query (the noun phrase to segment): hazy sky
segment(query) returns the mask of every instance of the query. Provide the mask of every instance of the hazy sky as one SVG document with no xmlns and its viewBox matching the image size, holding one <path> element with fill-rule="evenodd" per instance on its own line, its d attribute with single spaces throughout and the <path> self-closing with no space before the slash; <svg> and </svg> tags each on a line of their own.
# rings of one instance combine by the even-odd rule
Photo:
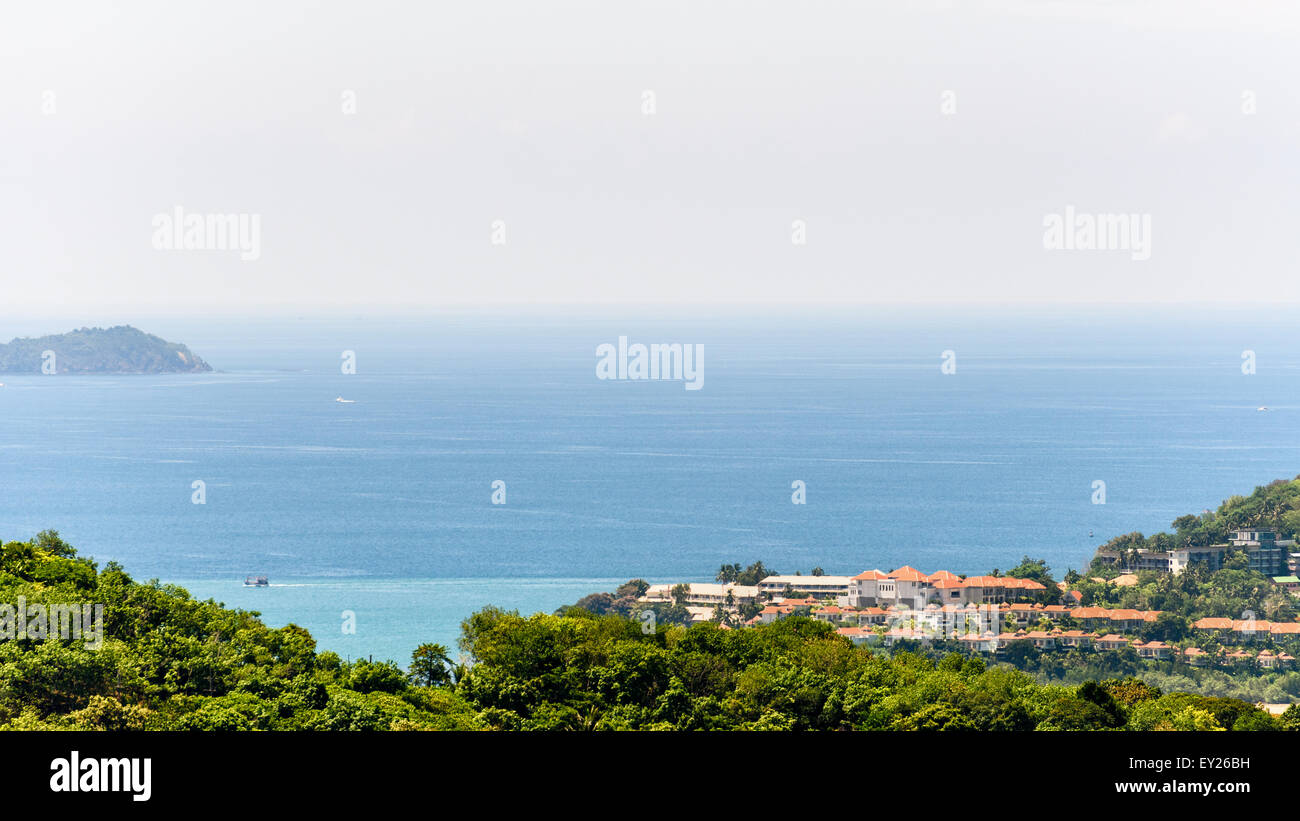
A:
<svg viewBox="0 0 1300 821">
<path fill-rule="evenodd" d="M 210 3 L 5 3 L 0 29 L 0 316 L 280 312 L 420 309 L 495 302 L 791 302 L 1299 301 L 1300 14 L 1295 3 L 1073 2 L 615 2 Z M 1069 206 L 1082 213 L 1149 215 L 1150 259 L 1136 260 L 1125 250 L 1045 250 L 1044 218 Z M 259 257 L 245 261 L 237 250 L 157 250 L 153 219 L 178 207 L 191 214 L 241 213 L 259 219 Z M 804 221 L 806 244 L 795 244 L 795 220 Z"/>
</svg>

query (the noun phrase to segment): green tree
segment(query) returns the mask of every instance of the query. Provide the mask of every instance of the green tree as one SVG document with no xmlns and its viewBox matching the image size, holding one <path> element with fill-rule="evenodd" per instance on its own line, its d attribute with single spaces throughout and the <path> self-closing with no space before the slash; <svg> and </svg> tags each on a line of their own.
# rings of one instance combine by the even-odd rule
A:
<svg viewBox="0 0 1300 821">
<path fill-rule="evenodd" d="M 451 670 L 454 666 L 448 650 L 443 644 L 427 643 L 419 646 L 413 651 L 409 674 L 412 681 L 419 685 L 428 687 L 444 685 L 451 681 Z"/>
</svg>

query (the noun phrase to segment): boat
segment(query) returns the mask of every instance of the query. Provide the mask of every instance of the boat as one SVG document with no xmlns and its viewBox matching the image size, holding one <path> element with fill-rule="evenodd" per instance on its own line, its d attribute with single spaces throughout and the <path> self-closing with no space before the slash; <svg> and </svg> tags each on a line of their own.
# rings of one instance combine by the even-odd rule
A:
<svg viewBox="0 0 1300 821">
<path fill-rule="evenodd" d="M 339 403 L 344 403 L 348 404 L 355 403 L 355 400 L 344 399 L 342 396 L 338 396 L 335 401 Z"/>
<path fill-rule="evenodd" d="M 244 581 L 244 586 L 253 587 L 268 587 L 269 585 L 268 577 L 265 575 L 248 575 Z"/>
<path fill-rule="evenodd" d="M 1261 406 L 1257 408 L 1257 412 L 1261 412 L 1268 411 L 1269 410 L 1267 406 Z"/>
</svg>

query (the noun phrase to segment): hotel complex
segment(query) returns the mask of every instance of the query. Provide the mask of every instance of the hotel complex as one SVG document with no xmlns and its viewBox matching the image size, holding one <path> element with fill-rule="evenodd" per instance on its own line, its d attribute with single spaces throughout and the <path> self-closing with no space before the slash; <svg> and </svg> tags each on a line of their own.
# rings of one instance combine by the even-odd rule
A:
<svg viewBox="0 0 1300 821">
<path fill-rule="evenodd" d="M 892 571 L 868 570 L 852 577 L 820 575 L 770 575 L 755 585 L 704 583 L 651 585 L 640 600 L 647 603 L 682 603 L 694 622 L 719 621 L 722 629 L 768 624 L 794 615 L 807 617 L 833 625 L 838 634 L 856 643 L 892 646 L 901 641 L 955 640 L 969 652 L 1003 656 L 1021 645 L 1043 652 L 1073 649 L 1111 651 L 1132 650 L 1139 659 L 1180 660 L 1192 665 L 1249 663 L 1264 668 L 1293 668 L 1295 659 L 1276 643 L 1300 639 L 1300 622 L 1272 622 L 1250 618 L 1203 618 L 1189 626 L 1192 634 L 1212 641 L 1210 652 L 1195 646 L 1177 646 L 1158 640 L 1143 641 L 1139 635 L 1159 621 L 1161 611 L 1081 606 L 1081 594 L 1060 584 L 1053 592 L 1034 580 L 1000 576 L 962 576 L 942 569 L 928 575 L 908 565 Z M 1244 549 L 1261 571 L 1286 563 L 1288 542 L 1278 541 L 1270 531 L 1236 531 L 1231 548 Z M 1204 561 L 1214 568 L 1220 567 L 1228 545 L 1211 548 L 1190 548 L 1169 554 L 1138 553 L 1138 569 L 1180 573 L 1190 561 Z M 1280 588 L 1300 596 L 1300 578 L 1274 577 Z M 742 620 L 737 613 L 746 606 L 755 614 Z M 1113 583 L 1126 584 L 1124 576 Z"/>
<path fill-rule="evenodd" d="M 1126 572 L 1150 571 L 1179 574 L 1193 563 L 1203 563 L 1212 571 L 1220 569 L 1229 550 L 1245 551 L 1249 569 L 1270 577 L 1284 575 L 1295 569 L 1290 563 L 1289 549 L 1295 545 L 1295 540 L 1277 540 L 1274 530 L 1240 529 L 1233 532 L 1229 543 L 1218 545 L 1195 547 L 1187 546 L 1164 552 L 1151 551 L 1144 548 L 1130 551 L 1100 549 L 1096 554 L 1097 560 Z"/>
</svg>

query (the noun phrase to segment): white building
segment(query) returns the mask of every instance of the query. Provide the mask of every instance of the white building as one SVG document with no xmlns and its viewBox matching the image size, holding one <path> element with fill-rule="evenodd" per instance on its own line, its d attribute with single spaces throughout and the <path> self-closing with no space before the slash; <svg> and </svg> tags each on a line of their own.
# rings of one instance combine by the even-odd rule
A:
<svg viewBox="0 0 1300 821">
<path fill-rule="evenodd" d="M 796 591 L 803 592 L 817 598 L 841 597 L 848 594 L 852 578 L 845 576 L 831 576 L 773 575 L 765 578 L 759 582 L 758 589 L 761 593 L 772 595 L 782 595 L 788 587 Z"/>
<path fill-rule="evenodd" d="M 730 593 L 732 605 L 738 606 L 758 600 L 759 587 L 730 584 L 705 583 L 687 583 L 686 603 L 688 606 L 711 607 L 721 604 L 727 606 Z M 669 602 L 673 601 L 672 590 L 675 584 L 654 584 L 647 589 L 644 600 L 653 602 L 658 601 Z"/>
</svg>

